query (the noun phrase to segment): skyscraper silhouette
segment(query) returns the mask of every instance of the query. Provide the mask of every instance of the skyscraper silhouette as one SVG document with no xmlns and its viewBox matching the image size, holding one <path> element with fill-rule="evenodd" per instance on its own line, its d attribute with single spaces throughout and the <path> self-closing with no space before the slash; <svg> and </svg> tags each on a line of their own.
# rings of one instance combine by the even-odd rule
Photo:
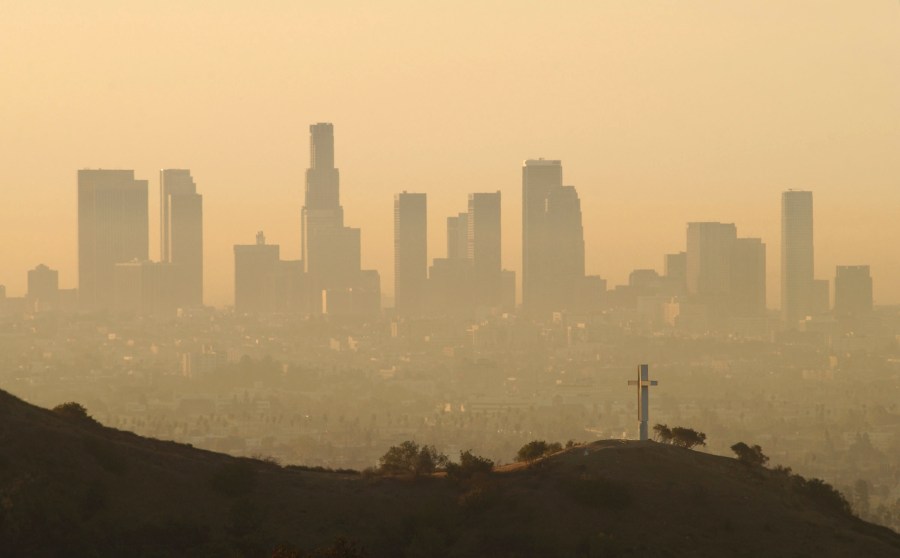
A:
<svg viewBox="0 0 900 558">
<path fill-rule="evenodd" d="M 562 171 L 561 160 L 525 160 L 522 170 L 522 247 L 523 251 L 522 264 L 523 307 L 535 310 L 543 306 L 547 293 L 547 277 L 550 271 L 547 267 L 548 240 L 546 236 L 546 201 L 551 188 L 562 186 Z"/>
<path fill-rule="evenodd" d="M 82 308 L 88 310 L 110 309 L 114 301 L 114 264 L 135 260 L 144 261 L 148 259 L 148 184 L 146 180 L 135 180 L 133 170 L 116 170 L 89 169 L 78 171 L 78 251 L 79 303 Z"/>
<path fill-rule="evenodd" d="M 277 282 L 280 264 L 280 249 L 278 245 L 266 244 L 265 234 L 261 231 L 256 234 L 256 243 L 251 245 L 234 245 L 235 285 L 235 312 L 240 313 L 262 313 L 273 312 L 279 309 Z"/>
<path fill-rule="evenodd" d="M 539 312 L 569 310 L 582 307 L 582 299 L 587 286 L 584 280 L 584 243 L 582 217 L 579 197 L 574 186 L 562 186 L 562 168 L 560 160 L 525 160 L 523 172 L 523 305 L 526 310 Z"/>
<path fill-rule="evenodd" d="M 763 317 L 766 312 L 766 244 L 759 238 L 736 238 L 732 260 L 731 303 L 731 313 L 736 316 L 745 317 Z"/>
<path fill-rule="evenodd" d="M 736 227 L 733 223 L 703 222 L 693 222 L 687 224 L 687 258 L 686 278 L 688 293 L 709 302 L 722 302 L 731 290 L 733 247 L 736 240 Z"/>
<path fill-rule="evenodd" d="M 857 265 L 855 266 L 837 266 L 834 283 L 835 287 L 834 314 L 839 318 L 858 317 L 868 315 L 873 310 L 873 284 L 869 265 Z"/>
<path fill-rule="evenodd" d="M 395 308 L 400 315 L 411 315 L 423 313 L 427 280 L 427 203 L 426 194 L 404 192 L 394 196 L 394 257 L 395 279 Z"/>
<path fill-rule="evenodd" d="M 182 307 L 192 307 L 203 306 L 203 236 L 202 195 L 197 193 L 196 186 L 189 170 L 183 169 L 165 169 L 160 171 L 160 229 L 161 245 L 160 262 L 173 264 L 173 300 L 176 305 Z"/>
<path fill-rule="evenodd" d="M 472 269 L 475 291 L 475 301 L 479 306 L 498 307 L 502 302 L 501 223 L 501 195 L 499 191 L 494 193 L 474 193 L 469 195 L 468 204 L 468 239 L 467 254 L 472 263 Z"/>
<path fill-rule="evenodd" d="M 585 275 L 583 226 L 579 197 L 574 186 L 553 186 L 548 192 L 545 204 L 546 208 L 544 230 L 547 250 L 545 255 L 544 282 L 545 287 L 544 300 L 550 310 L 572 310 L 579 306 L 579 300 L 583 287 L 582 283 Z"/>
<path fill-rule="evenodd" d="M 311 291 L 312 311 L 321 311 L 321 294 L 324 289 L 350 289 L 360 272 L 360 230 L 344 227 L 342 208 L 339 201 L 339 171 L 334 166 L 334 148 L 333 125 L 329 123 L 319 123 L 310 126 L 310 166 L 306 174 L 305 203 L 302 212 L 302 256 Z"/>
<path fill-rule="evenodd" d="M 782 193 L 781 278 L 781 303 L 782 317 L 789 329 L 796 328 L 798 321 L 812 313 L 812 299 L 814 276 L 813 207 L 813 197 L 811 191 L 796 191 L 790 190 Z"/>
<path fill-rule="evenodd" d="M 343 208 L 340 204 L 339 187 L 339 171 L 334 165 L 334 142 L 333 125 L 329 123 L 318 123 L 310 126 L 310 166 L 306 174 L 305 201 L 302 211 L 302 256 L 309 298 L 308 308 L 314 313 L 324 312 L 324 300 L 353 300 L 349 312 L 371 313 L 374 307 L 380 307 L 380 285 L 380 279 L 374 270 L 361 270 L 361 252 L 360 229 L 344 226 Z"/>
</svg>

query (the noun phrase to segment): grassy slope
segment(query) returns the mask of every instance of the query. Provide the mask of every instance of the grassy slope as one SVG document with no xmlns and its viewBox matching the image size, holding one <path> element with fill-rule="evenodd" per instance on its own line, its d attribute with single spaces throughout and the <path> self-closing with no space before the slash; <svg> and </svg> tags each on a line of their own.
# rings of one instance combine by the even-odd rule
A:
<svg viewBox="0 0 900 558">
<path fill-rule="evenodd" d="M 776 472 L 750 469 L 730 459 L 652 443 L 606 441 L 571 449 L 530 467 L 507 467 L 489 477 L 458 484 L 442 478 L 390 479 L 292 469 L 252 460 L 244 460 L 63 418 L 0 392 L 0 549 L 10 556 L 218 556 L 267 555 L 281 542 L 305 550 L 320 547 L 342 535 L 360 541 L 372 556 L 833 556 L 900 556 L 900 535 L 817 505 Z"/>
</svg>

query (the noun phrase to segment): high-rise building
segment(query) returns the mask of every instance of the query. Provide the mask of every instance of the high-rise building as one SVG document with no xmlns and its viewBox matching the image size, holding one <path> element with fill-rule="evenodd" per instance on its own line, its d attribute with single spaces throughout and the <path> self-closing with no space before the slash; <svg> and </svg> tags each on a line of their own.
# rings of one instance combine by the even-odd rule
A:
<svg viewBox="0 0 900 558">
<path fill-rule="evenodd" d="M 523 266 L 522 272 L 523 306 L 527 311 L 538 312 L 556 311 L 583 308 L 584 278 L 584 241 L 580 202 L 576 188 L 562 185 L 562 168 L 560 160 L 526 160 L 523 166 Z"/>
<path fill-rule="evenodd" d="M 33 310 L 38 311 L 54 309 L 58 306 L 59 290 L 58 270 L 54 270 L 43 264 L 40 264 L 33 269 L 28 271 L 27 276 L 27 297 Z"/>
<path fill-rule="evenodd" d="M 689 294 L 710 301 L 720 301 L 731 293 L 732 259 L 736 237 L 736 227 L 733 223 L 703 222 L 694 222 L 687 225 L 686 283 Z"/>
<path fill-rule="evenodd" d="M 573 310 L 580 307 L 579 293 L 585 274 L 584 255 L 585 251 L 580 200 L 574 186 L 551 187 L 546 197 L 545 230 L 545 245 L 547 249 L 544 258 L 544 300 L 550 310 Z"/>
<path fill-rule="evenodd" d="M 161 262 L 173 265 L 173 300 L 176 305 L 182 307 L 197 307 L 203 304 L 203 238 L 202 195 L 197 193 L 196 186 L 189 170 L 183 169 L 165 169 L 160 171 L 160 229 L 161 245 L 160 258 Z"/>
<path fill-rule="evenodd" d="M 548 248 L 545 230 L 546 224 L 546 201 L 551 189 L 562 187 L 562 171 L 561 160 L 525 160 L 522 170 L 522 247 L 523 251 L 522 262 L 522 297 L 523 306 L 528 309 L 537 309 L 544 305 L 539 304 L 546 295 L 547 288 L 545 284 L 548 271 L 546 260 Z"/>
<path fill-rule="evenodd" d="M 322 312 L 323 291 L 330 290 L 334 291 L 333 300 L 339 291 L 356 288 L 366 290 L 371 287 L 372 281 L 361 269 L 361 250 L 360 229 L 344 226 L 343 210 L 339 200 L 339 171 L 334 165 L 334 142 L 333 125 L 329 123 L 319 123 L 310 126 L 310 166 L 306 174 L 305 202 L 302 211 L 302 256 L 310 297 L 310 310 L 317 314 Z"/>
<path fill-rule="evenodd" d="M 838 318 L 859 317 L 871 313 L 873 306 L 873 284 L 870 272 L 870 265 L 857 265 L 855 266 L 837 266 L 834 284 L 835 288 L 834 313 Z"/>
<path fill-rule="evenodd" d="M 472 263 L 472 271 L 475 288 L 475 300 L 478 305 L 492 307 L 500 306 L 502 297 L 501 228 L 501 195 L 498 191 L 494 193 L 474 193 L 469 195 L 468 204 L 468 258 Z"/>
<path fill-rule="evenodd" d="M 424 310 L 427 279 L 427 205 L 426 194 L 404 192 L 394 196 L 394 257 L 395 279 L 395 307 L 397 312 L 404 315 L 421 314 Z"/>
<path fill-rule="evenodd" d="M 782 193 L 781 278 L 781 303 L 782 317 L 788 328 L 795 328 L 800 320 L 811 314 L 814 274 L 813 199 L 812 192 L 790 190 Z"/>
<path fill-rule="evenodd" d="M 731 304 L 730 313 L 735 316 L 744 317 L 763 317 L 766 312 L 766 245 L 758 238 L 736 238 L 734 245 L 734 250 L 732 258 Z"/>
<path fill-rule="evenodd" d="M 235 269 L 235 311 L 240 314 L 247 313 L 267 313 L 279 310 L 279 302 L 276 295 L 278 291 L 277 284 L 280 268 L 280 246 L 266 244 L 265 234 L 261 231 L 256 234 L 256 243 L 251 245 L 234 245 Z"/>
<path fill-rule="evenodd" d="M 452 259 L 468 259 L 468 213 L 459 213 L 458 216 L 447 217 L 447 258 Z"/>
<path fill-rule="evenodd" d="M 135 260 L 143 261 L 148 259 L 148 185 L 146 180 L 135 180 L 133 170 L 112 170 L 91 169 L 78 171 L 78 266 L 79 302 L 82 308 L 89 310 L 109 309 L 114 301 L 114 264 Z"/>
</svg>

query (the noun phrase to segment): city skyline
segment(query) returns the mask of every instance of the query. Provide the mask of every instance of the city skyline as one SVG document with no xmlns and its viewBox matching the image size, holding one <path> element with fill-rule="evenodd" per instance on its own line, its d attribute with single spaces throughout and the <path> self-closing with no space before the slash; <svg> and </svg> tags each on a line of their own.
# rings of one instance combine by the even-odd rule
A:
<svg viewBox="0 0 900 558">
<path fill-rule="evenodd" d="M 171 231 L 173 227 L 169 205 L 179 206 L 177 201 L 172 202 L 180 195 L 182 198 L 180 211 L 183 215 L 179 224 L 177 219 L 175 229 L 181 228 L 188 237 L 187 241 L 181 241 L 188 246 L 182 249 L 188 252 L 193 259 L 204 252 L 202 224 L 202 196 L 196 193 L 196 186 L 191 175 L 191 171 L 186 169 L 164 169 L 159 172 L 160 214 L 159 242 L 161 258 L 159 262 L 155 262 L 152 257 L 142 256 L 131 257 L 115 263 L 129 263 L 133 261 L 168 264 L 175 263 L 172 253 L 178 251 L 172 247 Z M 319 195 L 317 202 L 315 193 L 311 194 L 307 185 L 306 200 L 313 199 L 313 208 L 316 204 L 329 206 L 327 212 L 337 211 L 336 223 L 326 223 L 326 228 L 331 229 L 337 228 L 352 234 L 350 251 L 325 250 L 330 260 L 338 257 L 336 261 L 349 257 L 353 269 L 347 268 L 352 274 L 362 273 L 360 285 L 368 284 L 365 270 L 358 269 L 352 261 L 362 257 L 359 253 L 361 230 L 343 227 L 343 208 L 339 202 L 337 170 L 334 166 L 334 149 L 333 124 L 329 123 L 310 124 L 310 168 L 307 172 L 314 172 L 318 160 L 324 161 L 324 166 L 321 161 L 318 166 L 329 168 L 335 177 L 323 181 L 313 177 L 314 184 L 318 181 L 330 186 L 331 191 L 330 195 Z M 474 245 L 471 240 L 473 225 L 471 221 L 473 199 L 480 199 L 497 198 L 490 202 L 493 211 L 497 210 L 497 215 L 494 219 L 495 237 L 496 246 L 491 246 L 492 258 L 497 259 L 503 272 L 507 274 L 500 258 L 500 251 L 502 232 L 502 223 L 499 217 L 501 202 L 500 190 L 494 194 L 469 194 L 469 212 L 446 217 L 445 246 L 446 255 L 452 259 L 456 257 L 463 257 L 473 261 L 473 253 Z M 800 235 L 800 249 L 802 253 L 806 254 L 812 251 L 812 247 L 810 237 L 813 233 L 813 221 L 812 192 L 803 190 L 795 190 L 791 189 L 781 193 L 781 244 L 785 244 L 786 240 Z M 826 289 L 828 303 L 825 307 L 826 311 L 833 302 L 836 285 L 834 279 L 834 269 L 853 267 L 864 267 L 868 270 L 872 267 L 870 263 L 856 262 L 852 264 L 838 264 L 830 272 L 826 272 L 825 278 L 807 280 L 804 284 L 807 291 L 803 296 L 809 300 L 805 302 L 804 310 L 784 310 L 793 303 L 779 299 L 774 306 L 765 295 L 769 288 L 769 277 L 766 273 L 764 282 L 760 287 L 757 279 L 752 279 L 755 283 L 744 285 L 745 290 L 749 288 L 751 292 L 746 295 L 755 300 L 760 297 L 756 294 L 761 292 L 764 300 L 769 300 L 765 308 L 774 310 L 779 309 L 782 313 L 782 319 L 795 323 L 799 316 L 812 315 L 820 309 L 813 300 L 817 297 L 816 289 L 821 283 Z M 146 194 L 150 198 L 147 188 L 149 181 L 134 179 L 135 174 L 133 170 L 110 169 L 80 169 L 79 174 L 79 190 L 83 200 L 90 198 L 93 190 L 85 191 L 85 187 L 93 187 L 93 182 L 104 183 L 108 182 L 114 186 L 129 186 L 133 183 L 139 187 L 139 198 Z M 192 269 L 188 276 L 183 276 L 183 271 L 175 281 L 178 287 L 179 292 L 173 293 L 173 300 L 179 306 L 187 306 L 196 305 L 197 291 L 193 284 L 197 278 L 205 275 L 202 267 L 196 271 Z M 565 209 L 557 219 L 564 226 L 571 227 L 564 224 L 569 217 L 578 217 L 571 223 L 581 229 L 581 219 L 578 195 L 573 186 L 563 186 L 557 185 L 552 187 L 547 192 L 559 190 L 557 196 L 567 196 L 574 199 L 574 208 L 575 213 L 571 213 L 572 209 Z M 761 247 L 760 256 L 752 255 L 761 264 L 753 264 L 753 274 L 757 274 L 757 268 L 765 275 L 767 266 L 766 247 L 765 239 L 755 238 L 731 239 L 730 242 L 741 241 L 746 249 L 757 250 L 749 245 L 748 241 L 759 243 Z M 561 160 L 528 159 L 523 162 L 523 175 L 522 206 L 524 211 L 527 190 L 524 188 L 527 182 L 525 178 L 525 170 L 529 168 L 529 164 L 547 165 L 561 170 Z M 310 295 L 315 299 L 313 304 L 320 304 L 318 297 L 318 289 L 310 283 L 303 286 L 304 290 L 313 288 L 313 294 L 303 295 L 302 307 L 314 313 L 322 311 L 315 306 L 309 306 L 311 302 Z M 651 269 L 661 277 L 666 274 L 666 268 L 673 254 L 660 254 L 662 265 L 643 269 L 635 268 L 629 273 Z M 427 204 L 420 202 L 420 207 L 416 210 L 422 214 L 419 218 L 423 221 L 417 226 L 416 235 L 427 229 Z M 727 225 L 717 222 L 688 222 L 688 248 L 682 255 L 687 256 L 690 252 L 690 232 L 692 226 Z M 426 194 L 408 194 L 404 191 L 401 195 L 396 193 L 394 203 L 394 225 L 396 230 L 398 219 L 397 209 L 398 197 L 421 197 L 423 201 Z M 791 266 L 783 259 L 779 270 L 782 287 L 781 293 L 785 292 L 783 286 L 787 280 L 787 276 L 790 272 Z M 323 127 L 327 127 L 324 149 L 319 149 L 320 154 L 316 156 L 316 144 L 315 140 L 317 133 L 321 134 Z M 281 264 L 296 263 L 300 265 L 300 273 L 304 273 L 310 278 L 307 260 L 281 260 Z M 436 259 L 441 259 L 440 252 L 436 255 L 425 248 L 426 253 L 431 255 L 425 259 L 426 269 L 430 269 Z M 145 239 L 148 245 L 152 243 L 146 233 L 141 234 L 133 233 L 142 227 L 135 228 L 131 226 L 132 231 L 129 235 L 138 237 L 138 245 Z M 393 261 L 394 280 L 396 280 L 397 260 L 396 262 L 397 239 L 395 233 Z M 230 303 L 220 304 L 203 302 L 211 306 L 235 306 L 236 285 Z M 521 288 L 521 281 L 517 281 L 517 302 L 522 305 L 523 299 L 523 292 Z M 691 289 L 691 276 L 689 272 L 687 276 L 687 294 L 696 294 L 696 288 Z M 147 212 L 146 203 L 141 199 L 139 203 L 140 207 L 134 210 L 143 215 Z M 592 276 L 583 270 L 583 263 L 578 262 L 580 273 L 577 277 Z M 386 295 L 382 292 L 382 306 L 385 306 L 385 295 L 388 300 L 393 299 L 394 293 L 390 292 Z M 59 284 L 59 288 L 65 289 L 74 287 L 77 291 L 77 285 Z M 349 285 L 353 282 L 346 278 L 339 281 L 340 285 Z M 731 263 L 725 262 L 722 273 L 730 273 L 726 268 L 730 269 Z M 376 269 L 369 271 L 377 276 L 382 272 Z M 141 252 L 139 248 L 132 247 L 131 252 Z M 523 238 L 528 235 L 527 231 L 523 228 L 522 232 Z M 618 284 L 623 285 L 630 284 L 631 279 Z M 552 207 L 553 203 L 548 198 L 547 207 Z M 809 261 L 803 264 L 804 269 L 809 268 Z M 561 182 L 562 176 L 560 170 L 557 182 Z M 581 240 L 582 249 L 587 252 L 587 248 Z M 500 280 L 498 275 L 496 289 L 500 289 L 499 284 Z M 301 224 L 305 231 L 305 220 L 301 220 Z M 802 229 L 800 233 L 794 232 L 798 227 Z M 562 256 L 558 253 L 553 256 L 558 259 Z M 82 267 L 91 265 L 87 260 Z M 734 224 L 730 222 L 727 226 L 734 228 Z M 202 286 L 199 286 L 200 296 L 202 296 Z M 111 298 L 115 293 L 111 290 L 109 294 Z M 558 268 L 561 262 L 557 262 L 554 266 Z M 724 285 L 728 282 L 723 280 L 719 282 Z M 170 185 L 166 185 L 167 175 Z M 53 273 L 58 273 L 58 269 L 53 269 Z M 510 270 L 515 275 L 517 269 Z M 46 264 L 34 264 L 39 267 Z M 6 296 L 16 296 L 10 294 L 6 292 Z M 499 293 L 493 297 L 499 299 Z M 180 266 L 175 266 L 176 273 Z M 304 207 L 304 218 L 307 211 Z M 735 250 L 740 247 L 736 243 Z M 283 266 L 278 269 L 288 269 Z M 799 241 L 793 240 L 794 245 Z M 565 244 L 557 242 L 559 246 Z M 82 218 L 83 223 L 88 221 Z M 615 282 L 608 286 L 613 287 Z M 731 247 L 726 251 L 730 253 Z M 686 261 L 691 261 L 689 256 Z M 786 253 L 782 252 L 783 258 Z M 108 301 L 107 306 L 112 304 Z M 348 267 L 345 265 L 337 267 Z M 82 302 L 81 306 L 86 308 Z M 879 304 L 876 298 L 875 303 Z M 132 206 L 134 200 L 130 202 Z M 547 196 L 546 192 L 542 195 Z M 80 231 L 84 229 L 83 225 Z"/>
<path fill-rule="evenodd" d="M 74 168 L 134 168 L 137 177 L 154 179 L 160 168 L 190 168 L 204 194 L 206 301 L 217 306 L 231 303 L 231 246 L 247 242 L 260 228 L 281 245 L 284 258 L 301 259 L 297 221 L 306 164 L 305 129 L 311 121 L 330 120 L 340 129 L 340 161 L 346 222 L 363 230 L 362 267 L 380 269 L 385 293 L 393 291 L 391 195 L 405 189 L 429 194 L 428 253 L 441 254 L 446 237 L 440 219 L 459 211 L 459 197 L 475 190 L 503 192 L 503 268 L 521 271 L 520 161 L 541 156 L 566 162 L 566 183 L 577 185 L 584 217 L 586 273 L 623 285 L 632 269 L 662 268 L 661 254 L 679 251 L 684 223 L 694 221 L 736 222 L 747 236 L 767 243 L 768 307 L 780 306 L 779 194 L 791 188 L 816 192 L 816 278 L 833 278 L 835 265 L 871 264 L 877 303 L 900 303 L 900 256 L 885 243 L 872 241 L 898 231 L 892 215 L 900 201 L 900 164 L 893 155 L 900 140 L 900 77 L 897 73 L 900 39 L 895 31 L 896 5 L 818 4 L 814 20 L 801 5 L 762 6 L 571 6 L 565 10 L 537 7 L 512 14 L 496 6 L 442 12 L 388 3 L 379 10 L 358 7 L 360 18 L 338 8 L 309 14 L 286 6 L 280 16 L 230 6 L 216 26 L 203 25 L 202 12 L 188 7 L 175 18 L 170 10 L 132 5 L 109 12 L 90 0 L 75 8 L 22 5 L 8 8 L 0 43 L 16 55 L 9 69 L 0 143 L 9 160 L 0 173 L 11 194 L 0 210 L 0 279 L 10 296 L 25 294 L 25 271 L 42 262 L 59 271 L 63 288 L 76 285 Z M 130 31 L 138 19 L 143 29 L 169 38 L 156 46 Z M 348 34 L 339 48 L 326 48 L 330 28 Z M 233 47 L 250 34 L 255 38 L 246 49 Z M 770 40 L 752 49 L 764 27 Z M 158 243 L 151 242 L 150 259 L 159 260 Z M 157 195 L 151 195 L 149 213 L 156 216 Z M 157 238 L 157 219 L 151 219 L 150 238 Z M 422 33 L 404 34 L 414 21 Z"/>
</svg>

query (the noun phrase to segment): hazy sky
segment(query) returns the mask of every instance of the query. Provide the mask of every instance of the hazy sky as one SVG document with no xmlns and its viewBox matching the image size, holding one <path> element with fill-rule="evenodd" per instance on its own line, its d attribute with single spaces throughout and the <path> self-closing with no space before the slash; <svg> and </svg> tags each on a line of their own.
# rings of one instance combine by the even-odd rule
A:
<svg viewBox="0 0 900 558">
<path fill-rule="evenodd" d="M 363 228 L 363 265 L 380 269 L 384 293 L 393 293 L 392 195 L 401 190 L 428 192 L 429 258 L 445 256 L 445 216 L 464 210 L 469 191 L 503 191 L 504 266 L 519 271 L 521 256 L 521 162 L 528 157 L 562 158 L 565 183 L 577 186 L 584 215 L 588 272 L 606 277 L 612 285 L 626 282 L 630 269 L 652 267 L 662 271 L 662 254 L 684 249 L 686 221 L 735 221 L 740 236 L 762 236 L 768 247 L 769 306 L 779 306 L 780 192 L 789 188 L 814 190 L 817 277 L 833 279 L 836 264 L 872 264 L 877 303 L 900 303 L 900 1 L 807 0 L 492 2 L 353 1 L 24 1 L 0 0 L 0 266 L 0 281 L 12 296 L 24 294 L 26 271 L 41 262 L 59 270 L 62 287 L 76 287 L 76 169 L 126 167 L 150 182 L 151 256 L 158 257 L 158 169 L 190 168 L 204 197 L 206 301 L 215 305 L 231 304 L 234 243 L 250 243 L 260 228 L 288 260 L 300 254 L 300 218 L 310 122 L 333 121 L 346 224 Z"/>
</svg>

